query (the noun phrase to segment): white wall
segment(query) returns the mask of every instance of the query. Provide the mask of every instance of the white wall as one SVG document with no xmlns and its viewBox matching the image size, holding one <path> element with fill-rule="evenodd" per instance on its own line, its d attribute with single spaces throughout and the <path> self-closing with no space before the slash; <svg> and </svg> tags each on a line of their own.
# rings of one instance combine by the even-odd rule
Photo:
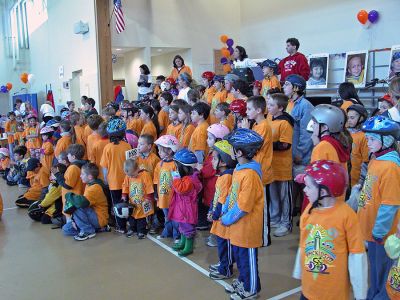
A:
<svg viewBox="0 0 400 300">
<path fill-rule="evenodd" d="M 125 58 L 121 56 L 120 55 L 117 59 L 116 63 L 114 63 L 112 64 L 113 74 L 113 80 L 120 80 L 125 79 Z"/>
<path fill-rule="evenodd" d="M 234 39 L 239 39 L 240 19 L 240 0 L 206 0 L 198 1 L 176 0 L 137 0 L 133 1 L 123 1 L 126 27 L 125 31 L 119 35 L 112 29 L 112 47 L 167 47 L 190 48 L 192 56 L 191 63 L 189 59 L 187 64 L 193 69 L 195 79 L 200 77 L 200 65 L 213 64 L 213 49 L 218 49 L 223 46 L 219 39 L 220 34 L 226 34 Z M 115 18 L 111 26 L 115 27 Z M 172 62 L 169 67 L 172 69 Z"/>
<path fill-rule="evenodd" d="M 139 71 L 139 65 L 144 64 L 150 65 L 150 48 L 143 48 L 137 50 L 131 51 L 124 54 L 124 64 L 125 80 L 126 94 L 124 94 L 125 99 L 132 100 L 136 100 L 138 92 L 137 91 L 137 83 L 139 79 L 140 72 Z"/>
<path fill-rule="evenodd" d="M 48 19 L 43 25 L 33 32 L 29 39 L 30 47 L 23 65 L 19 66 L 15 71 L 11 68 L 11 59 L 4 57 L 0 50 L 0 61 L 0 68 L 4 69 L 4 60 L 6 61 L 5 72 L 7 78 L 13 78 L 12 82 L 15 87 L 14 92 L 24 85 L 19 81 L 19 74 L 23 72 L 31 73 L 35 75 L 36 81 L 32 86 L 27 86 L 32 93 L 38 93 L 39 106 L 45 99 L 45 90 L 46 84 L 52 84 L 53 93 L 56 104 L 64 103 L 70 99 L 70 91 L 62 88 L 62 82 L 71 80 L 73 71 L 82 70 L 81 83 L 80 81 L 81 95 L 85 94 L 95 99 L 98 104 L 99 96 L 98 69 L 97 60 L 98 54 L 97 49 L 95 11 L 94 0 L 48 0 Z M 89 33 L 84 36 L 73 34 L 73 24 L 81 20 L 89 23 Z M 64 66 L 64 78 L 59 79 L 58 72 L 59 66 Z M 0 80 L 4 73 L 0 71 Z M 78 103 L 80 99 L 72 99 Z"/>
<path fill-rule="evenodd" d="M 186 65 L 189 65 L 191 60 L 191 51 L 190 49 L 186 49 L 184 50 L 169 52 L 165 54 L 153 56 L 151 58 L 151 73 L 154 78 L 159 75 L 163 75 L 167 77 L 170 75 L 171 71 L 171 67 L 173 59 L 178 54 L 182 56 L 184 60 Z"/>
</svg>

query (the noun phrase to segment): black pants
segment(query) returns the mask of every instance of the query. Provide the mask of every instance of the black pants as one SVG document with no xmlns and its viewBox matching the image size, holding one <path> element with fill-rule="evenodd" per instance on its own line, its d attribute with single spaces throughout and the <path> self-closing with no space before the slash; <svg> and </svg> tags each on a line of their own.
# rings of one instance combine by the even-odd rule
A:
<svg viewBox="0 0 400 300">
<path fill-rule="evenodd" d="M 308 300 L 308 298 L 307 298 L 302 294 L 301 293 L 300 300 Z"/>
<path fill-rule="evenodd" d="M 109 213 L 110 216 L 114 216 L 116 223 L 116 227 L 119 227 L 117 228 L 126 230 L 126 219 L 119 218 L 115 217 L 114 215 L 113 208 L 114 205 L 123 202 L 121 201 L 122 193 L 122 189 L 120 190 L 110 190 L 111 199 L 111 203 L 108 203 L 108 207 Z"/>
<path fill-rule="evenodd" d="M 41 223 L 44 224 L 52 224 L 51 217 L 45 213 L 44 213 L 41 218 Z"/>
<path fill-rule="evenodd" d="M 146 218 L 140 218 L 136 219 L 131 216 L 128 220 L 129 224 L 131 230 L 135 232 L 145 234 L 147 233 L 146 228 L 147 225 Z"/>
<path fill-rule="evenodd" d="M 199 197 L 198 204 L 198 222 L 197 226 L 201 226 L 201 227 L 205 226 L 209 226 L 209 222 L 207 220 L 207 216 L 209 209 L 209 207 L 204 204 L 201 197 L 200 199 Z"/>
</svg>

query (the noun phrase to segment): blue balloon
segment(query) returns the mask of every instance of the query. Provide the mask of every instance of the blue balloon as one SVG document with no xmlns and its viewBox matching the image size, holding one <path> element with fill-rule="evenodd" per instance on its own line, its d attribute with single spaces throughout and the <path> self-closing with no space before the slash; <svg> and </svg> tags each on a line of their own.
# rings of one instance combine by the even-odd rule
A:
<svg viewBox="0 0 400 300">
<path fill-rule="evenodd" d="M 232 47 L 234 43 L 233 39 L 228 39 L 226 42 L 226 43 L 228 47 Z"/>
<path fill-rule="evenodd" d="M 2 87 L 1 85 L 0 92 L 5 93 L 7 93 L 8 92 L 7 87 L 3 85 Z"/>
<path fill-rule="evenodd" d="M 221 64 L 226 64 L 228 62 L 227 58 L 224 57 L 220 59 Z"/>
<path fill-rule="evenodd" d="M 373 10 L 369 12 L 368 16 L 368 20 L 372 23 L 376 23 L 379 18 L 379 13 L 375 10 Z"/>
</svg>

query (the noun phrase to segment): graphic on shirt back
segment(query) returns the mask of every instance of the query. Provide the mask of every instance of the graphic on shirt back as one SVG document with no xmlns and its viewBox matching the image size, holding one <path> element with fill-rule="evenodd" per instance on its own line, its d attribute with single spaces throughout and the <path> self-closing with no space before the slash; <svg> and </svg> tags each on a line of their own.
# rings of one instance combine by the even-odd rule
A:
<svg viewBox="0 0 400 300">
<path fill-rule="evenodd" d="M 333 253 L 334 247 L 333 241 L 337 236 L 338 234 L 335 228 L 331 228 L 327 230 L 319 224 L 308 224 L 305 229 L 310 231 L 306 240 L 305 249 L 305 265 L 306 271 L 314 273 L 313 276 L 316 280 L 319 274 L 329 274 L 329 268 L 334 267 L 333 263 L 337 256 Z"/>
<path fill-rule="evenodd" d="M 388 280 L 390 287 L 398 292 L 400 292 L 400 265 L 399 267 L 400 259 L 397 264 L 394 265 L 391 269 L 389 273 Z"/>
<path fill-rule="evenodd" d="M 166 195 L 170 193 L 170 191 L 172 183 L 172 177 L 170 173 L 170 171 L 161 170 L 160 173 L 159 194 L 162 195 Z"/>
<path fill-rule="evenodd" d="M 232 183 L 231 191 L 230 193 L 228 207 L 229 209 L 233 209 L 232 208 L 237 201 L 238 194 L 239 184 L 238 182 L 233 182 L 235 183 Z"/>
<path fill-rule="evenodd" d="M 365 180 L 358 202 L 358 207 L 360 208 L 364 208 L 368 202 L 372 199 L 372 189 L 373 185 L 376 181 L 377 180 L 377 176 L 367 174 Z"/>
<path fill-rule="evenodd" d="M 143 186 L 141 183 L 133 182 L 130 183 L 129 193 L 129 197 L 132 203 L 136 205 L 139 205 L 142 201 L 144 197 Z"/>
</svg>

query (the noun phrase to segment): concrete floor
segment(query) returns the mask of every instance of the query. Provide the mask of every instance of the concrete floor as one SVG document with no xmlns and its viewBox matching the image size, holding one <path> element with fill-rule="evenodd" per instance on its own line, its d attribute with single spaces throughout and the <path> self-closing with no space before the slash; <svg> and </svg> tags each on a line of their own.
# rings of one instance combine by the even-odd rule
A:
<svg viewBox="0 0 400 300">
<path fill-rule="evenodd" d="M 45 300 L 49 299 L 123 299 L 128 297 L 132 299 L 229 299 L 221 285 L 209 279 L 205 275 L 149 239 L 139 240 L 134 237 L 129 239 L 114 233 L 100 233 L 93 239 L 82 242 L 76 242 L 72 238 L 63 236 L 60 231 L 51 229 L 52 225 L 42 225 L 31 220 L 24 209 L 15 209 L 14 200 L 23 190 L 5 185 L 4 181 L 0 179 L 0 190 L 3 197 L 5 210 L 0 225 L 0 299 L 26 300 L 39 299 Z M 300 286 L 300 282 L 291 278 L 292 269 L 298 242 L 298 231 L 296 226 L 294 234 L 278 239 L 274 237 L 272 247 L 259 249 L 259 266 L 262 289 L 259 299 L 269 299 Z M 208 233 L 199 232 L 196 238 L 195 253 L 187 258 L 199 267 L 207 269 L 209 264 L 217 262 L 217 249 L 205 246 L 204 240 Z M 272 299 L 299 299 L 299 292 L 286 297 L 276 297 Z M 162 241 L 169 246 L 171 241 Z"/>
</svg>

